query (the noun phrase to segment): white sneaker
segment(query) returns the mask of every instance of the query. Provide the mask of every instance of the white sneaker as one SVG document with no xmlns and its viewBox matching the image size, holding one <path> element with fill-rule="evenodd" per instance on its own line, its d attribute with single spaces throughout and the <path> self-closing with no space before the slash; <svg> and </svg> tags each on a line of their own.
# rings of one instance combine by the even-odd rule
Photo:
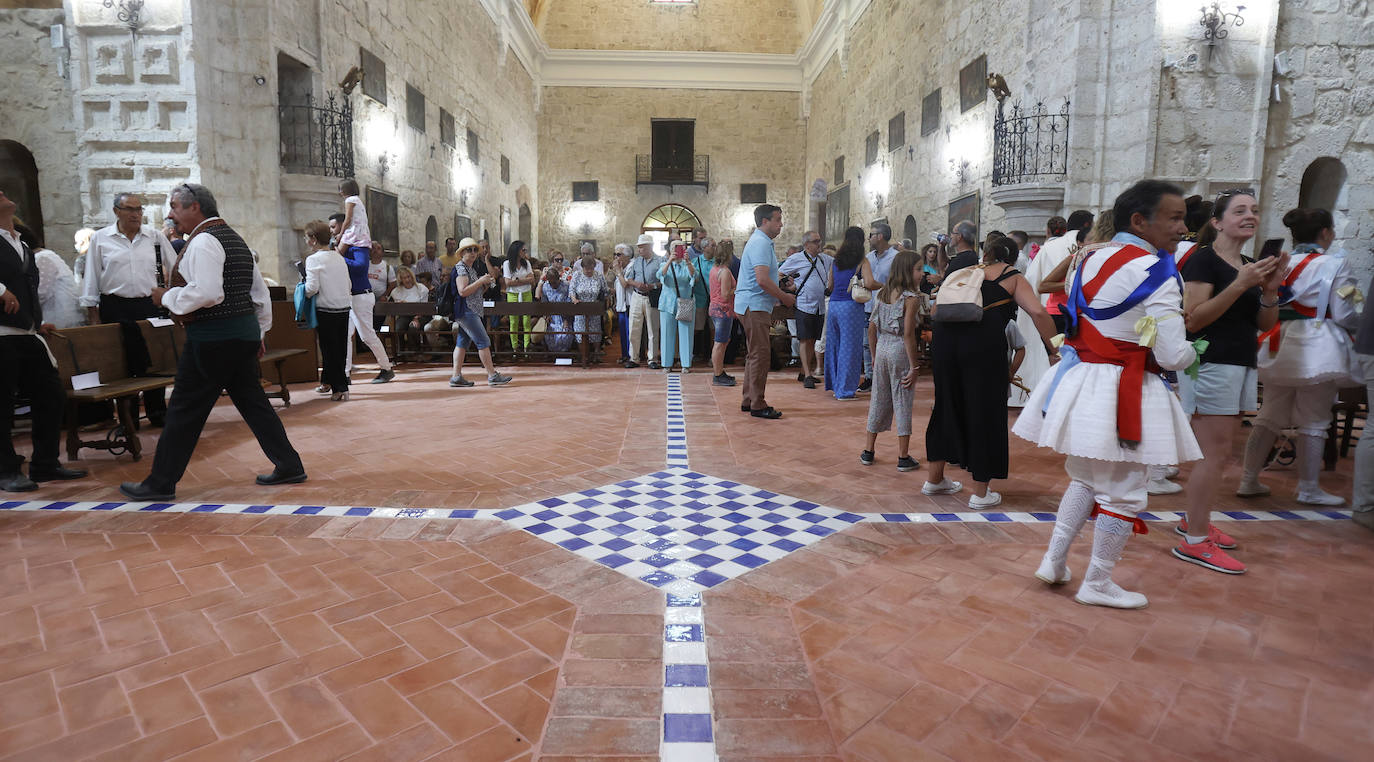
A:
<svg viewBox="0 0 1374 762">
<path fill-rule="evenodd" d="M 1045 583 L 1054 585 L 1068 583 L 1073 577 L 1065 562 L 1061 561 L 1057 566 L 1047 552 L 1043 558 L 1034 576 Z"/>
<path fill-rule="evenodd" d="M 1174 479 L 1179 475 L 1180 471 L 1177 466 L 1167 466 L 1164 473 L 1165 478 L 1170 479 Z"/>
<path fill-rule="evenodd" d="M 1109 580 L 1103 583 L 1096 583 L 1092 585 L 1085 584 L 1080 587 L 1074 599 L 1081 604 L 1101 606 L 1124 609 L 1137 609 L 1147 607 L 1148 599 L 1143 594 L 1127 591 Z"/>
<path fill-rule="evenodd" d="M 1148 481 L 1147 488 L 1148 495 L 1167 495 L 1182 492 L 1184 488 L 1181 484 L 1164 479 Z"/>
<path fill-rule="evenodd" d="M 1309 489 L 1299 489 L 1297 496 L 1297 502 L 1307 505 L 1330 507 L 1341 506 L 1345 504 L 1345 500 L 1341 497 L 1327 493 L 1319 488 Z"/>
<path fill-rule="evenodd" d="M 970 508 L 977 510 L 993 507 L 1001 504 L 1002 500 L 1000 493 L 989 489 L 984 497 L 980 497 L 976 495 L 970 496 L 968 504 Z"/>
<path fill-rule="evenodd" d="M 1245 498 L 1252 497 L 1264 497 L 1271 495 L 1271 490 L 1266 486 L 1257 481 L 1251 482 L 1242 481 L 1235 492 L 1236 496 Z"/>
<path fill-rule="evenodd" d="M 953 481 L 945 477 L 940 483 L 924 482 L 921 490 L 923 494 L 930 495 L 953 494 L 959 492 L 962 488 L 962 483 L 958 481 Z"/>
</svg>

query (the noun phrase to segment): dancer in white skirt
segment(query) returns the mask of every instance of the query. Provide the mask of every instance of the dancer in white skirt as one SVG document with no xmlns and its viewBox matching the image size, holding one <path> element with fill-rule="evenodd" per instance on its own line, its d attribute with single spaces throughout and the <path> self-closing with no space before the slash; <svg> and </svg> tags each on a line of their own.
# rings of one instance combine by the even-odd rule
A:
<svg viewBox="0 0 1374 762">
<path fill-rule="evenodd" d="M 1196 361 L 1196 352 L 1185 336 L 1179 281 L 1172 255 L 1184 232 L 1184 199 L 1177 185 L 1147 179 L 1126 190 L 1115 201 L 1113 215 L 1118 232 L 1110 245 L 1089 253 L 1074 274 L 1067 315 L 1071 337 L 1063 350 L 1064 360 L 1040 381 L 1013 429 L 1018 436 L 1065 454 L 1070 483 L 1060 503 L 1052 539 L 1035 576 L 1051 584 L 1067 583 L 1072 577 L 1066 563 L 1068 548 L 1090 515 L 1097 515 L 1091 561 L 1075 598 L 1080 603 L 1121 608 L 1142 608 L 1149 602 L 1143 594 L 1123 590 L 1110 576 L 1131 534 L 1148 531 L 1138 515 L 1147 506 L 1147 470 L 1150 465 L 1170 465 L 1202 457 L 1179 403 L 1160 371 L 1186 369 Z"/>
<path fill-rule="evenodd" d="M 1279 324 L 1259 338 L 1258 375 L 1264 389 L 1264 401 L 1246 444 L 1242 479 L 1236 494 L 1245 497 L 1269 495 L 1270 490 L 1257 479 L 1280 432 L 1291 426 L 1297 428 L 1298 503 L 1321 506 L 1340 506 L 1345 499 L 1321 490 L 1318 480 L 1331 409 L 1341 385 L 1352 385 L 1352 342 L 1350 334 L 1358 324 L 1357 302 L 1362 300 L 1357 282 L 1344 258 L 1324 254 L 1334 237 L 1334 220 L 1326 209 L 1294 209 L 1282 218 L 1292 234 L 1295 245 L 1280 295 Z"/>
</svg>

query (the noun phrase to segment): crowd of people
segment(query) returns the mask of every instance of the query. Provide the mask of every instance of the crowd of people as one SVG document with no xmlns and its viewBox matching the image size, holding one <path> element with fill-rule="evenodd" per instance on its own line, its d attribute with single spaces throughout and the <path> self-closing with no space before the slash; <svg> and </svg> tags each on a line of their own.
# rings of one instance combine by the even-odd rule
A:
<svg viewBox="0 0 1374 762">
<path fill-rule="evenodd" d="M 1269 495 L 1260 477 L 1281 438 L 1296 450 L 1299 504 L 1333 508 L 1346 502 L 1320 488 L 1321 454 L 1338 389 L 1374 380 L 1374 318 L 1342 253 L 1331 251 L 1336 224 L 1325 209 L 1294 209 L 1283 217 L 1293 245 L 1276 238 L 1246 254 L 1260 226 L 1258 198 L 1251 189 L 1233 189 L 1207 202 L 1165 182 L 1143 181 L 1123 192 L 1110 210 L 1051 218 L 1039 246 L 1023 230 L 979 236 L 975 223 L 964 220 L 917 251 L 883 223 L 846 229 L 837 248 L 810 229 L 779 254 L 783 210 L 765 203 L 754 210 L 755 227 L 737 257 L 734 242 L 700 228 L 671 234 L 661 257 L 649 233 L 602 261 L 588 242 L 572 261 L 556 248 L 537 258 L 518 240 L 498 259 L 486 242 L 468 237 L 401 253 L 399 266 L 391 266 L 371 233 L 356 181 L 340 183 L 341 212 L 304 225 L 307 255 L 299 262 L 298 317 L 317 329 L 321 360 L 319 393 L 348 400 L 356 335 L 381 369 L 371 383 L 391 382 L 396 373 L 378 334 L 377 301 L 434 303 L 434 314 L 407 317 L 396 327 L 429 342 L 453 337 L 451 388 L 474 386 L 463 372 L 467 351 L 475 348 L 491 387 L 513 381 L 493 364 L 493 335 L 503 336 L 517 357 L 540 342 L 549 353 L 577 353 L 584 366 L 616 335 L 621 366 L 690 373 L 695 362 L 709 363 L 713 386 L 741 386 L 741 411 L 764 421 L 783 417 L 766 399 L 782 305 L 799 383 L 842 401 L 868 398 L 867 441 L 859 463 L 876 464 L 878 435 L 896 428 L 898 471 L 921 468 L 910 449 L 917 374 L 927 365 L 933 378 L 932 412 L 925 428 L 926 495 L 954 495 L 965 489 L 947 470 L 958 466 L 971 478 L 968 506 L 980 510 L 1002 504 L 991 482 L 1009 477 L 1009 431 L 1063 455 L 1070 479 L 1038 577 L 1055 585 L 1069 581 L 1066 551 L 1090 515 L 1097 515 L 1092 558 L 1077 597 L 1084 603 L 1132 608 L 1146 605 L 1145 596 L 1116 587 L 1110 574 L 1151 495 L 1184 492 L 1188 517 L 1177 525 L 1176 558 L 1222 573 L 1242 574 L 1247 567 L 1230 553 L 1241 543 L 1209 522 L 1243 415 L 1257 410 L 1244 450 L 1238 497 Z M 34 490 L 37 481 L 84 476 L 57 461 L 58 381 L 41 336 L 54 328 L 45 314 L 67 321 L 120 322 L 166 314 L 185 321 L 189 338 L 170 405 L 157 394 L 144 395 L 149 423 L 165 426 L 148 479 L 121 487 L 133 499 L 171 499 L 214 400 L 226 390 L 276 467 L 261 484 L 303 481 L 304 467 L 258 385 L 255 360 L 272 317 L 255 254 L 218 214 L 208 188 L 183 184 L 172 191 L 168 229 L 143 226 L 141 200 L 132 193 L 113 198 L 114 224 L 85 236 L 77 273 L 37 245 L 14 216 L 14 203 L 0 194 L 0 392 L 5 393 L 0 490 Z M 1366 431 L 1356 457 L 1355 520 L 1374 528 L 1374 438 Z M 8 440 L 10 403 L 20 391 L 32 402 L 34 453 L 28 477 Z M 601 304 L 599 313 L 506 316 L 506 331 L 485 308 L 496 301 Z M 742 380 L 725 372 L 732 350 L 744 349 Z M 1179 464 L 1195 461 L 1186 485 L 1175 483 Z M 1022 407 L 1013 429 L 1007 411 Z"/>
</svg>

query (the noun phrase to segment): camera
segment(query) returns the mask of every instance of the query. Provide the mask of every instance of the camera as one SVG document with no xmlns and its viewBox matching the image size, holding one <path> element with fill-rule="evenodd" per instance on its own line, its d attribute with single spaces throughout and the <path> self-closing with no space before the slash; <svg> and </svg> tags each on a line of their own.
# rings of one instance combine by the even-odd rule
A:
<svg viewBox="0 0 1374 762">
<path fill-rule="evenodd" d="M 948 245 L 950 241 L 949 235 L 942 233 L 935 233 L 931 235 L 933 241 L 943 246 Z"/>
</svg>

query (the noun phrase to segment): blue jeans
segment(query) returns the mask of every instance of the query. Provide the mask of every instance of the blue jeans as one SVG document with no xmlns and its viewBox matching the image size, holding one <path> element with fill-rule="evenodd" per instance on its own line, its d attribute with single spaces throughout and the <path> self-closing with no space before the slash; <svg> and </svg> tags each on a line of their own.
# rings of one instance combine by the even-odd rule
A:
<svg viewBox="0 0 1374 762">
<path fill-rule="evenodd" d="M 454 327 L 457 346 L 466 349 L 475 348 L 479 350 L 490 347 L 490 341 L 481 316 L 469 311 L 454 322 Z"/>
<path fill-rule="evenodd" d="M 621 360 L 628 360 L 630 357 L 629 332 L 629 315 L 628 311 L 616 312 L 617 326 L 621 352 Z"/>
</svg>

